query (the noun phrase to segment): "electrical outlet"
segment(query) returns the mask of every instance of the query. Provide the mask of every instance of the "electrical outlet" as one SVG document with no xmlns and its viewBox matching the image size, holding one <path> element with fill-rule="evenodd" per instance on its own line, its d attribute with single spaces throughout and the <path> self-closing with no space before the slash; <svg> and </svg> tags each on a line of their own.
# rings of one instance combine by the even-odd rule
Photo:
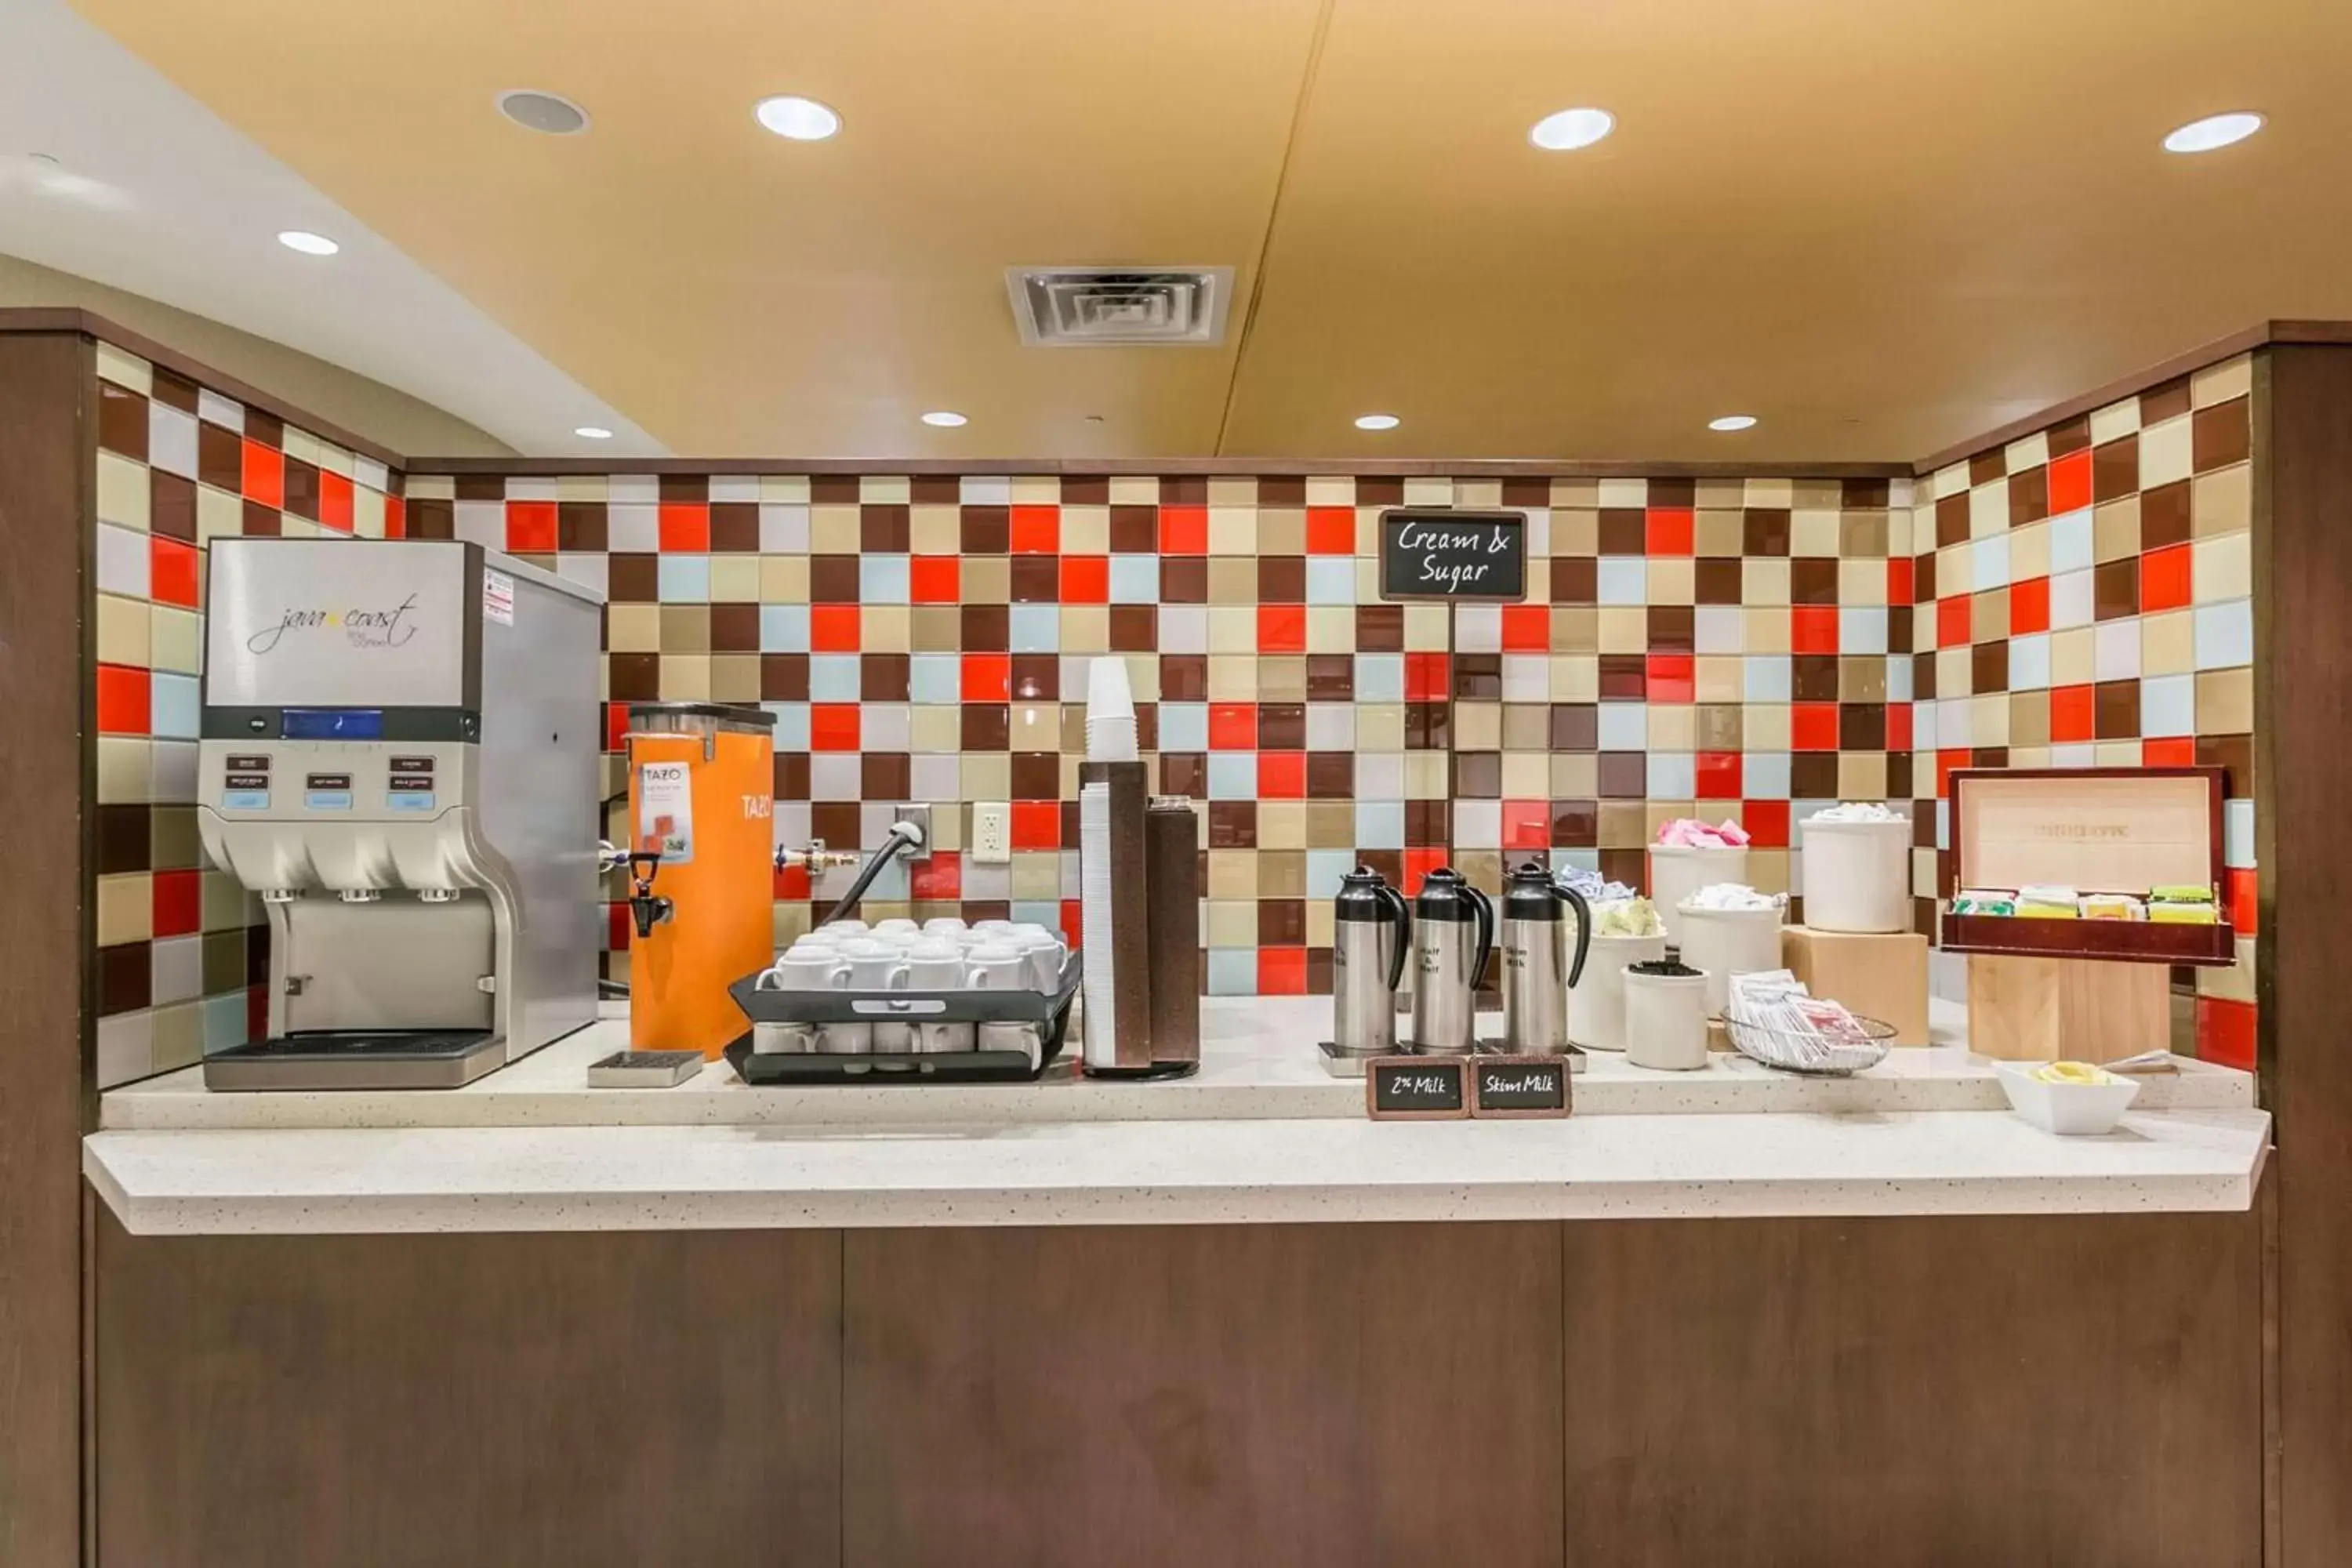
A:
<svg viewBox="0 0 2352 1568">
<path fill-rule="evenodd" d="M 927 863 L 932 855 L 933 842 L 931 833 L 932 809 L 929 805 L 901 804 L 893 808 L 893 822 L 910 822 L 922 835 L 919 845 L 903 858 L 914 863 Z"/>
<path fill-rule="evenodd" d="M 972 807 L 972 830 L 971 837 L 971 858 L 975 865 L 1009 865 L 1011 851 L 1010 803 L 976 803 Z"/>
</svg>

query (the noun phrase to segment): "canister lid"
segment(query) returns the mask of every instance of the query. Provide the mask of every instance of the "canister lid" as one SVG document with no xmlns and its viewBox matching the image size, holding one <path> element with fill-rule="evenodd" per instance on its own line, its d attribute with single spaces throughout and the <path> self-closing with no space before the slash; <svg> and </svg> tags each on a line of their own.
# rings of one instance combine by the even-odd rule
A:
<svg viewBox="0 0 2352 1568">
<path fill-rule="evenodd" d="M 766 731 L 773 730 L 774 714 L 762 707 L 748 705 L 689 702 L 633 702 L 627 708 L 630 728 L 656 731 L 698 733 L 712 728 Z"/>
</svg>

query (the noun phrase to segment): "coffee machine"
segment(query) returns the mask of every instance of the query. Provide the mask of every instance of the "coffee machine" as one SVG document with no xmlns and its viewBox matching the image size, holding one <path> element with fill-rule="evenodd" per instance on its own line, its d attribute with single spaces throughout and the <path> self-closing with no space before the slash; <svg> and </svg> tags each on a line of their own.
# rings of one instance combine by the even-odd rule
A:
<svg viewBox="0 0 2352 1568">
<path fill-rule="evenodd" d="M 199 830 L 209 858 L 260 896 L 269 928 L 268 1037 L 206 1058 L 205 1086 L 215 1089 L 427 1088 L 462 1085 L 593 1020 L 597 997 L 600 595 L 468 542 L 233 538 L 212 543 L 199 756 Z"/>
</svg>

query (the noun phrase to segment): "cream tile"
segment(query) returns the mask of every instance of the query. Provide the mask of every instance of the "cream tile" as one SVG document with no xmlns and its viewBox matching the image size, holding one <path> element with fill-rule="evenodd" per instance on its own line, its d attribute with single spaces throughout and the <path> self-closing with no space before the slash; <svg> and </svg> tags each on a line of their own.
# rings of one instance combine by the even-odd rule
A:
<svg viewBox="0 0 2352 1568">
<path fill-rule="evenodd" d="M 910 709 L 910 750 L 917 752 L 934 754 L 957 752 L 961 745 L 961 709 L 948 704 L 916 704 Z"/>
<path fill-rule="evenodd" d="M 2037 432 L 2032 435 L 2009 444 L 2004 451 L 2005 466 L 2008 472 L 2013 474 L 2045 464 L 2049 458 L 2047 432 Z"/>
<path fill-rule="evenodd" d="M 1507 752 L 1503 756 L 1502 786 L 1504 796 L 1510 799 L 1544 799 L 1549 794 L 1550 754 L 1546 752 Z"/>
<path fill-rule="evenodd" d="M 202 667 L 204 621 L 196 612 L 163 605 L 150 606 L 149 622 L 150 661 L 154 668 L 189 674 L 200 674 Z"/>
<path fill-rule="evenodd" d="M 1458 751 L 1495 751 L 1500 749 L 1502 742 L 1501 704 L 1493 702 L 1463 700 L 1454 702 L 1453 710 L 1454 736 L 1453 748 Z"/>
<path fill-rule="evenodd" d="M 386 505 L 384 494 L 377 490 L 365 488 L 355 488 L 352 494 L 352 520 L 354 535 L 361 538 L 378 539 L 384 537 L 386 522 Z"/>
<path fill-rule="evenodd" d="M 1307 699 L 1305 658 L 1300 656 L 1260 656 L 1258 662 L 1258 700 L 1263 702 L 1304 702 Z"/>
<path fill-rule="evenodd" d="M 1404 746 L 1404 710 L 1402 704 L 1381 703 L 1362 703 L 1356 707 L 1357 750 L 1360 752 L 1401 752 Z"/>
<path fill-rule="evenodd" d="M 1978 746 L 2007 746 L 2009 740 L 2010 706 L 2008 695 L 2003 692 L 1974 695 L 1969 699 L 1971 743 Z"/>
<path fill-rule="evenodd" d="M 1794 483 L 1791 479 L 1774 478 L 1749 478 L 1745 481 L 1743 502 L 1744 507 L 1761 509 L 1780 509 L 1792 507 L 1794 500 Z"/>
<path fill-rule="evenodd" d="M 903 605 L 864 605 L 860 613 L 860 637 L 862 651 L 882 653 L 907 653 L 911 651 L 910 607 Z"/>
<path fill-rule="evenodd" d="M 2192 548 L 2193 599 L 2198 604 L 2209 604 L 2249 596 L 2252 592 L 2251 575 L 2251 532 L 2240 531 L 2193 541 Z"/>
<path fill-rule="evenodd" d="M 1207 942 L 1214 948 L 1255 948 L 1258 942 L 1254 867 L 1249 877 L 1251 891 L 1222 898 L 1213 896 L 1205 904 Z M 1250 851 L 1211 851 L 1213 866 L 1217 856 L 1246 855 Z"/>
<path fill-rule="evenodd" d="M 444 475 L 409 475 L 403 487 L 404 496 L 410 500 L 452 500 L 455 494 L 455 477 Z M 241 428 L 242 412 L 239 408 L 237 420 L 234 422 L 215 419 L 208 411 L 205 416 L 210 422 L 226 424 L 232 428 Z"/>
<path fill-rule="evenodd" d="M 97 658 L 105 663 L 146 668 L 150 666 L 150 606 L 147 602 L 107 594 L 97 595 L 95 625 Z"/>
<path fill-rule="evenodd" d="M 289 538 L 314 538 L 325 536 L 325 531 L 318 522 L 288 513 L 280 513 L 279 536 Z"/>
<path fill-rule="evenodd" d="M 1555 654 L 1548 661 L 1550 700 L 1559 702 L 1598 702 L 1598 658 L 1596 654 Z"/>
<path fill-rule="evenodd" d="M 318 467 L 321 466 L 321 445 L 317 437 L 290 424 L 283 428 L 280 446 L 285 457 Z M 545 496 L 517 489 L 515 486 L 531 481 L 513 479 L 509 481 L 509 495 L 514 499 L 536 500 L 551 499 L 552 484 L 549 481 L 538 481 L 546 485 L 550 494 Z"/>
<path fill-rule="evenodd" d="M 2045 521 L 2014 529 L 2009 535 L 2010 571 L 2012 582 L 2022 582 L 2048 575 L 2050 571 L 2051 529 Z"/>
<path fill-rule="evenodd" d="M 1804 510 L 1792 512 L 1790 525 L 1790 552 L 1792 556 L 1808 557 L 1834 556 L 1838 554 L 1841 539 L 1841 514 L 1833 510 Z"/>
<path fill-rule="evenodd" d="M 1445 605 L 1433 604 L 1411 604 L 1404 606 L 1403 626 L 1405 648 L 1412 651 L 1444 651 L 1449 645 L 1449 611 Z"/>
<path fill-rule="evenodd" d="M 1413 751 L 1404 754 L 1404 778 L 1406 799 L 1443 799 L 1448 796 L 1448 767 L 1450 753 L 1437 751 Z"/>
<path fill-rule="evenodd" d="M 98 799 L 100 804 L 142 804 L 152 800 L 152 744 L 148 739 L 101 735 L 96 740 Z"/>
<path fill-rule="evenodd" d="M 219 537 L 236 537 L 242 534 L 243 515 L 241 500 L 236 496 L 211 486 L 199 486 L 197 489 L 197 521 L 199 542 L 205 544 Z"/>
<path fill-rule="evenodd" d="M 1738 703 L 1744 695 L 1744 663 L 1741 658 L 1733 656 L 1700 656 L 1695 661 L 1695 696 L 1700 703 Z"/>
<path fill-rule="evenodd" d="M 1212 604 L 1208 611 L 1208 649 L 1213 654 L 1240 654 L 1256 652 L 1256 612 L 1254 606 L 1243 604 Z"/>
<path fill-rule="evenodd" d="M 2141 490 L 2191 477 L 2192 468 L 2191 424 L 2189 416 L 2181 415 L 2142 428 L 2138 445 Z"/>
<path fill-rule="evenodd" d="M 1406 479 L 1403 484 L 1402 498 L 1404 505 L 1445 507 L 1453 505 L 1454 483 L 1450 478 L 1421 477 Z"/>
<path fill-rule="evenodd" d="M 144 395 L 152 395 L 152 365 L 142 358 L 102 340 L 95 344 L 97 374 L 102 379 Z"/>
<path fill-rule="evenodd" d="M 1211 555 L 1254 556 L 1257 552 L 1257 513 L 1254 508 L 1213 507 L 1208 516 L 1208 548 Z"/>
<path fill-rule="evenodd" d="M 960 759 L 960 787 L 962 800 L 969 802 L 1003 802 L 1010 799 L 1010 752 L 963 752 Z"/>
<path fill-rule="evenodd" d="M 2137 740 L 2098 742 L 2094 749 L 2094 765 L 2101 767 L 2136 767 L 2141 765 L 2143 760 L 2142 742 Z"/>
<path fill-rule="evenodd" d="M 1841 559 L 1839 565 L 1839 602 L 1842 606 L 1874 606 L 1885 605 L 1887 601 L 1887 566 L 1884 558 L 1865 558 Z"/>
<path fill-rule="evenodd" d="M 1745 560 L 1742 569 L 1742 601 L 1747 605 L 1785 605 L 1790 603 L 1790 568 L 1787 559 L 1757 557 Z"/>
<path fill-rule="evenodd" d="M 2192 487 L 2193 531 L 2196 537 L 2206 538 L 2248 530 L 2251 526 L 2251 464 L 2242 463 L 2197 477 Z"/>
<path fill-rule="evenodd" d="M 709 595 L 712 603 L 756 603 L 761 596 L 761 557 L 751 555 L 714 555 L 709 558 Z"/>
<path fill-rule="evenodd" d="M 2191 379 L 2191 405 L 2196 407 L 2210 406 L 2250 393 L 2252 389 L 2252 354 L 2242 354 L 2196 373 Z"/>
<path fill-rule="evenodd" d="M 1788 608 L 1769 605 L 1748 607 L 1742 612 L 1744 649 L 1748 654 L 1790 653 L 1791 646 L 1791 614 Z"/>
<path fill-rule="evenodd" d="M 1256 843 L 1262 851 L 1302 850 L 1307 847 L 1307 808 L 1304 801 L 1268 801 L 1259 803 Z M 1265 868 L 1261 865 L 1261 880 Z"/>
<path fill-rule="evenodd" d="M 1972 690 L 1972 670 L 1970 650 L 1966 647 L 1938 648 L 1935 653 L 1936 689 L 1940 699 L 1969 695 Z"/>
<path fill-rule="evenodd" d="M 1109 548 L 1109 512 L 1108 505 L 1066 505 L 1061 508 L 1060 541 L 1064 554 L 1107 554 Z"/>
<path fill-rule="evenodd" d="M 1057 900 L 1061 892 L 1061 858 L 1058 851 L 1014 851 L 1010 868 L 1010 889 L 1013 899 L 1034 901 Z"/>
<path fill-rule="evenodd" d="M 1654 704 L 1647 709 L 1647 746 L 1652 752 L 1693 752 L 1696 749 L 1696 708 L 1686 704 Z"/>
<path fill-rule="evenodd" d="M 760 600 L 766 604 L 809 604 L 809 563 L 806 556 L 760 556 Z"/>
<path fill-rule="evenodd" d="M 2010 520 L 2008 488 L 2005 479 L 1973 487 L 1969 493 L 1969 538 L 1975 539 L 1987 537 L 2007 531 Z"/>
<path fill-rule="evenodd" d="M 2055 631 L 2051 636 L 2051 679 L 2053 687 L 2088 683 L 2095 678 L 2095 628 L 2085 626 Z"/>
<path fill-rule="evenodd" d="M 1598 756 L 1591 752 L 1561 752 L 1550 756 L 1551 796 L 1557 799 L 1591 799 L 1598 794 Z"/>
<path fill-rule="evenodd" d="M 2090 416 L 2090 433 L 2095 445 L 2103 444 L 2137 431 L 2140 426 L 2138 399 L 2136 395 L 2094 411 Z"/>
<path fill-rule="evenodd" d="M 1648 605 L 1685 605 L 1695 603 L 1695 563 L 1690 557 L 1659 557 L 1648 561 L 1646 592 Z"/>
<path fill-rule="evenodd" d="M 1307 613 L 1307 647 L 1309 653 L 1349 653 L 1355 649 L 1355 618 L 1352 607 L 1339 605 L 1309 606 Z"/>
<path fill-rule="evenodd" d="M 1207 693 L 1211 701 L 1255 701 L 1257 698 L 1258 660 L 1255 655 L 1213 655 L 1207 659 Z"/>
<path fill-rule="evenodd" d="M 2144 677 L 2186 673 L 2193 670 L 2193 614 L 2186 609 L 2143 616 L 2140 619 L 2141 642 L 2140 672 Z"/>
<path fill-rule="evenodd" d="M 96 500 L 99 520 L 145 531 L 150 526 L 150 479 L 147 466 L 103 450 L 98 454 Z"/>
<path fill-rule="evenodd" d="M 1643 508 L 1648 504 L 1648 482 L 1645 479 L 1603 478 L 1599 481 L 1598 504 L 1601 508 Z"/>
<path fill-rule="evenodd" d="M 1780 703 L 1745 704 L 1742 710 L 1742 731 L 1746 748 L 1750 752 L 1784 752 L 1790 749 L 1790 724 L 1789 705 Z"/>
<path fill-rule="evenodd" d="M 856 554 L 861 551 L 862 532 L 859 509 L 855 505 L 828 504 L 811 506 L 810 510 L 810 550 L 812 553 Z"/>
<path fill-rule="evenodd" d="M 1642 606 L 1601 606 L 1598 612 L 1599 650 L 1602 653 L 1643 653 L 1647 651 L 1647 611 Z"/>
<path fill-rule="evenodd" d="M 858 492 L 860 503 L 883 504 L 907 504 L 910 499 L 910 478 L 905 475 L 870 474 L 860 477 Z"/>
<path fill-rule="evenodd" d="M 909 541 L 911 552 L 918 554 L 944 555 L 960 553 L 961 548 L 961 523 L 960 508 L 950 505 L 927 503 L 911 506 L 909 511 Z"/>
<path fill-rule="evenodd" d="M 759 477 L 759 494 L 761 504 L 806 504 L 810 501 L 811 488 L 808 477 L 800 475 L 767 475 Z"/>
<path fill-rule="evenodd" d="M 1057 476 L 1045 475 L 1041 476 L 1011 476 L 1007 483 L 1007 494 L 1010 505 L 1059 505 L 1061 499 L 1061 481 Z"/>
<path fill-rule="evenodd" d="M 2140 544 L 2139 499 L 2136 495 L 2095 507 L 2093 521 L 2095 561 L 2103 563 L 2138 555 Z"/>
<path fill-rule="evenodd" d="M 711 701 L 709 657 L 705 654 L 662 655 L 658 668 L 658 691 L 660 700 L 667 701 Z"/>
<path fill-rule="evenodd" d="M 1496 509 L 1502 505 L 1502 484 L 1496 478 L 1461 479 L 1455 482 L 1455 505 L 1465 509 Z"/>
<path fill-rule="evenodd" d="M 1964 461 L 1948 465 L 1935 471 L 1931 477 L 1928 488 L 1928 497 L 1932 500 L 1961 493 L 1969 488 L 1969 465 Z"/>
</svg>

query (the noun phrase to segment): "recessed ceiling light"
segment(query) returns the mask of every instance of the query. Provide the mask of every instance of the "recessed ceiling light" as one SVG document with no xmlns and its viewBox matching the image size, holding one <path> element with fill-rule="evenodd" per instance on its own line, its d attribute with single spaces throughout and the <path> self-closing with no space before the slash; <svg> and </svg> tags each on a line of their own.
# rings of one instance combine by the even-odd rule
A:
<svg viewBox="0 0 2352 1568">
<path fill-rule="evenodd" d="M 1383 431 L 1396 428 L 1401 423 L 1399 416 L 1390 414 L 1366 414 L 1356 418 L 1354 424 L 1360 429 L 1370 431 Z"/>
<path fill-rule="evenodd" d="M 517 124 L 537 132 L 557 135 L 578 134 L 589 126 L 589 114 L 581 105 L 561 95 L 535 89 L 512 89 L 499 93 L 495 101 L 500 113 Z"/>
<path fill-rule="evenodd" d="M 967 417 L 961 414 L 950 411 L 940 410 L 924 413 L 920 417 L 922 423 L 935 427 L 949 428 L 962 426 L 968 423 Z"/>
<path fill-rule="evenodd" d="M 835 135 L 843 126 L 840 114 L 825 105 L 804 97 L 779 96 L 762 100 L 755 106 L 755 116 L 762 126 L 780 136 L 797 141 L 821 141 Z"/>
<path fill-rule="evenodd" d="M 1735 432 L 1749 429 L 1759 423 L 1757 416 L 1750 415 L 1730 415 L 1713 419 L 1708 422 L 1708 429 L 1719 432 Z"/>
<path fill-rule="evenodd" d="M 299 230 L 281 231 L 277 237 L 281 244 L 296 251 L 313 256 L 328 256 L 335 254 L 341 249 L 337 241 L 311 232 Z"/>
<path fill-rule="evenodd" d="M 2203 153 L 2226 147 L 2252 136 L 2264 125 L 2263 117 L 2258 113 L 2235 110 L 2201 119 L 2178 128 L 2164 138 L 2164 150 L 2178 153 Z"/>
<path fill-rule="evenodd" d="M 1549 151 L 1576 150 L 1594 144 L 1610 134 L 1614 128 L 1613 115 L 1599 108 L 1580 107 L 1559 111 L 1538 121 L 1529 131 L 1529 140 L 1536 147 Z"/>
<path fill-rule="evenodd" d="M 607 428 L 592 426 L 583 426 L 575 428 L 574 435 L 580 437 L 594 440 L 604 440 L 612 438 L 614 432 Z"/>
</svg>

